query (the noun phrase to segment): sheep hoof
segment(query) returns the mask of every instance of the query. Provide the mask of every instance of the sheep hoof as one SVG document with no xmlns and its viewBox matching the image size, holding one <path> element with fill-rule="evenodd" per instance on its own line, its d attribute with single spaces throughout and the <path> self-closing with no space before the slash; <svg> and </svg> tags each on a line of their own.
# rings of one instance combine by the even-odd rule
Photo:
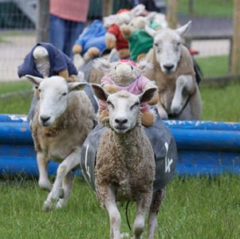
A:
<svg viewBox="0 0 240 239">
<path fill-rule="evenodd" d="M 52 188 L 52 184 L 49 182 L 43 181 L 39 181 L 39 183 L 38 183 L 40 188 L 45 189 L 43 190 L 51 191 Z"/>
<path fill-rule="evenodd" d="M 56 205 L 56 209 L 60 209 L 64 207 L 65 203 L 65 200 L 64 199 L 60 199 L 57 203 Z"/>
<path fill-rule="evenodd" d="M 43 205 L 42 210 L 48 212 L 46 211 L 50 211 L 52 208 L 52 203 L 49 201 L 45 201 Z"/>
<path fill-rule="evenodd" d="M 126 232 L 122 233 L 121 234 L 121 239 L 125 239 L 130 238 L 130 234 Z"/>
</svg>

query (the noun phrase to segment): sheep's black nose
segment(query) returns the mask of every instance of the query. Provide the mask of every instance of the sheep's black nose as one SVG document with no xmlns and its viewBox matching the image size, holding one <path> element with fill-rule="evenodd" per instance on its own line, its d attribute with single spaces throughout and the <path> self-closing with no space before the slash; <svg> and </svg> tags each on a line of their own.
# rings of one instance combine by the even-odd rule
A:
<svg viewBox="0 0 240 239">
<path fill-rule="evenodd" d="M 50 118 L 50 116 L 40 116 L 41 121 L 44 123 L 46 123 Z"/>
<path fill-rule="evenodd" d="M 165 64 L 164 67 L 167 71 L 171 71 L 173 69 L 174 65 L 172 64 Z"/>
<path fill-rule="evenodd" d="M 129 121 L 127 119 L 121 118 L 117 118 L 119 119 L 115 119 L 115 122 L 119 125 L 123 125 L 127 123 Z"/>
</svg>

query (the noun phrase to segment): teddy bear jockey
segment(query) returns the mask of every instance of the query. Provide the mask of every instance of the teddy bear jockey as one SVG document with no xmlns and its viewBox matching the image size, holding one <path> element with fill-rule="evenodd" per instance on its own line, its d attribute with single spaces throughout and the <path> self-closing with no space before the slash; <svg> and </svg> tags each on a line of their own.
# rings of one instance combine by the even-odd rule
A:
<svg viewBox="0 0 240 239">
<path fill-rule="evenodd" d="M 154 82 L 142 75 L 142 71 L 136 64 L 136 63 L 130 60 L 120 60 L 119 62 L 109 63 L 110 67 L 109 66 L 108 72 L 101 80 L 101 85 L 105 90 L 107 92 L 111 94 L 112 93 L 123 90 L 130 92 L 137 95 L 143 93 L 147 88 L 157 87 Z M 158 101 L 158 95 L 157 92 L 150 102 L 142 104 L 141 109 L 142 117 L 141 115 L 142 123 L 145 127 L 149 127 L 153 125 L 155 120 L 155 113 L 151 110 L 150 105 L 155 105 Z M 99 101 L 99 112 L 98 112 L 101 122 L 108 118 L 107 104 L 103 101 Z"/>
</svg>

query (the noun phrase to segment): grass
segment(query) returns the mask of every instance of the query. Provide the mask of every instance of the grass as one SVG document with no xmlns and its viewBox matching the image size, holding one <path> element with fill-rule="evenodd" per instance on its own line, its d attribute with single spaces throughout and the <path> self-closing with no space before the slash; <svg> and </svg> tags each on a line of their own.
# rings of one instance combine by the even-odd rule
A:
<svg viewBox="0 0 240 239">
<path fill-rule="evenodd" d="M 204 77 L 212 77 L 223 76 L 227 74 L 228 74 L 229 57 L 224 55 L 222 56 L 206 57 L 200 58 L 196 58 L 196 60 L 200 67 L 204 75 Z"/>
<path fill-rule="evenodd" d="M 27 81 L 23 80 L 22 81 L 12 82 L 1 82 L 0 85 L 0 95 L 6 93 L 16 92 L 17 91 L 30 90 L 32 89 L 32 85 Z"/>
<path fill-rule="evenodd" d="M 28 111 L 30 107 L 31 98 L 32 98 L 31 94 L 24 94 L 20 92 L 25 91 L 29 91 L 32 89 L 32 85 L 27 81 L 19 81 L 17 82 L 1 82 L 0 85 L 0 111 L 1 113 L 20 114 L 27 114 Z M 12 94 L 10 93 L 14 93 L 12 97 L 3 97 L 5 93 L 6 94 Z"/>
<path fill-rule="evenodd" d="M 237 109 L 240 109 L 240 103 L 237 99 L 239 98 L 240 86 L 240 84 L 234 83 L 232 83 L 224 87 L 218 88 L 220 87 L 212 87 L 202 86 L 200 90 L 201 92 L 203 104 L 203 111 L 202 120 L 223 121 L 240 122 L 240 111 Z"/>
<path fill-rule="evenodd" d="M 231 0 L 193 0 L 194 2 L 194 16 L 207 17 L 227 17 L 231 18 L 233 15 L 233 1 Z M 191 0 L 182 0 L 180 1 L 179 2 L 179 13 L 185 15 L 189 15 L 189 1 Z M 167 3 L 169 1 L 165 0 L 163 0 Z"/>
<path fill-rule="evenodd" d="M 1 238 L 22 239 L 34 238 L 69 239 L 75 238 L 84 239 L 97 239 L 108 238 L 109 232 L 109 228 L 108 217 L 105 211 L 101 209 L 95 195 L 89 188 L 87 184 L 79 179 L 75 179 L 73 194 L 71 196 L 68 204 L 64 209 L 50 212 L 44 212 L 41 210 L 43 202 L 48 194 L 44 191 L 40 190 L 35 180 L 24 180 L 18 177 L 18 180 L 0 180 L 0 190 L 1 194 L 0 201 L 0 232 Z M 240 207 L 240 189 L 239 185 L 240 181 L 239 177 L 225 175 L 215 179 L 203 178 L 192 178 L 184 180 L 176 177 L 169 185 L 167 189 L 167 196 L 163 203 L 158 219 L 159 223 L 159 227 L 156 234 L 156 239 L 183 239 L 201 238 L 208 239 L 218 238 L 229 239 L 238 239 L 240 234 L 240 219 L 239 215 Z M 126 224 L 125 211 L 125 207 L 121 207 L 122 221 L 122 231 L 129 232 Z M 131 204 L 129 214 L 129 218 L 132 225 L 136 209 Z"/>
<path fill-rule="evenodd" d="M 0 99 L 0 111 L 1 113 L 12 114 L 27 114 L 27 113 L 30 108 L 30 104 L 32 96 L 28 94 L 27 95 L 21 94 L 10 97 Z"/>
<path fill-rule="evenodd" d="M 207 17 L 205 16 L 212 17 L 229 17 L 231 18 L 233 14 L 233 1 L 231 0 L 204 0 L 198 1 L 200 0 L 194 0 L 194 15 L 203 17 L 202 16 Z M 188 4 L 189 0 L 181 0 L 180 3 L 180 11 L 181 13 L 185 13 L 187 16 L 188 10 Z"/>
</svg>

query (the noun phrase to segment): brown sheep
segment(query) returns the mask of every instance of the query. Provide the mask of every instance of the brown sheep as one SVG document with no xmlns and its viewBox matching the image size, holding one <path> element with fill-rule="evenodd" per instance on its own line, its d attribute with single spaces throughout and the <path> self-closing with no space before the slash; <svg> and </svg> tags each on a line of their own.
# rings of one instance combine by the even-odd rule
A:
<svg viewBox="0 0 240 239">
<path fill-rule="evenodd" d="M 81 147 L 86 137 L 93 127 L 95 118 L 93 108 L 91 103 L 84 91 L 78 91 L 87 83 L 74 82 L 68 83 L 63 77 L 57 76 L 48 77 L 44 79 L 27 75 L 26 78 L 36 85 L 39 92 L 40 92 L 32 124 L 32 132 L 37 158 L 39 173 L 39 186 L 46 189 L 51 190 L 44 204 L 43 208 L 46 210 L 50 210 L 56 202 L 56 208 L 60 208 L 65 205 L 70 195 L 72 187 L 72 177 L 71 172 L 74 168 L 79 167 L 80 159 Z M 60 163 L 56 177 L 53 188 L 48 178 L 47 167 L 50 158 Z"/>
<path fill-rule="evenodd" d="M 140 95 L 134 95 L 126 91 L 122 91 L 109 95 L 98 85 L 93 85 L 93 88 L 98 98 L 108 103 L 109 115 L 108 129 L 102 135 L 98 146 L 95 171 L 95 182 L 97 195 L 101 204 L 108 212 L 111 226 L 110 235 L 110 239 L 120 239 L 120 229 L 121 217 L 116 204 L 116 200 L 132 200 L 137 202 L 137 214 L 134 223 L 133 229 L 135 238 L 140 239 L 144 229 L 145 217 L 149 212 L 149 227 L 148 238 L 153 239 L 157 223 L 157 215 L 162 197 L 162 190 L 153 193 L 153 184 L 155 177 L 155 161 L 152 146 L 141 125 L 140 108 L 140 103 L 147 102 L 154 96 L 156 88 L 150 88 Z"/>
</svg>

